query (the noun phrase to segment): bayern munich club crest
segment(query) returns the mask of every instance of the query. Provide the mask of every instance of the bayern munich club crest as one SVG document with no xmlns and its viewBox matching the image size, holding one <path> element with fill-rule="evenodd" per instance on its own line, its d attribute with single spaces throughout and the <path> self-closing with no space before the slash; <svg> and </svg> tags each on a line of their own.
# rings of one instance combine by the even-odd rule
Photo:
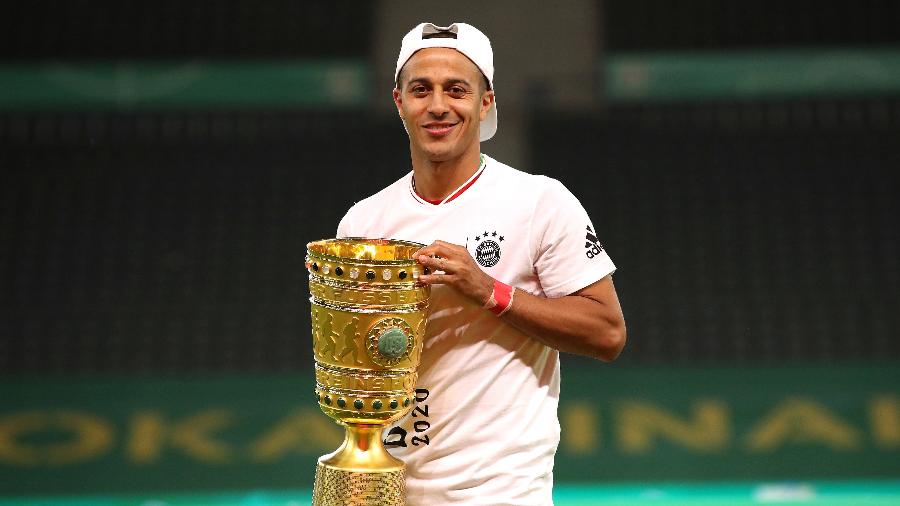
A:
<svg viewBox="0 0 900 506">
<path fill-rule="evenodd" d="M 500 261 L 501 257 L 501 244 L 505 238 L 496 231 L 489 232 L 485 231 L 475 236 L 474 249 L 474 256 L 477 262 L 483 267 L 487 268 L 492 267 Z"/>
</svg>

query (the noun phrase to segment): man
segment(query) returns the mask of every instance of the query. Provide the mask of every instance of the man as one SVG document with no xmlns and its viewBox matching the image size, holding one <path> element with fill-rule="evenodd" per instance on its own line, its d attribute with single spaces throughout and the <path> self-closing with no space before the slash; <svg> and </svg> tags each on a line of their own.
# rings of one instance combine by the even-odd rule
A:
<svg viewBox="0 0 900 506">
<path fill-rule="evenodd" d="M 444 28 L 423 22 L 404 36 L 395 72 L 394 101 L 409 136 L 413 170 L 382 191 L 354 205 L 339 224 L 337 237 L 381 237 L 416 241 L 428 245 L 417 253 L 417 260 L 431 272 L 418 280 L 433 287 L 414 411 L 385 433 L 385 447 L 407 463 L 408 505 L 552 505 L 552 465 L 558 442 L 559 350 L 610 361 L 620 353 L 625 341 L 624 321 L 610 274 L 616 269 L 595 236 L 595 229 L 579 201 L 556 180 L 515 170 L 481 153 L 480 142 L 492 138 L 498 126 L 492 49 L 486 36 L 471 25 L 456 23 Z"/>
</svg>

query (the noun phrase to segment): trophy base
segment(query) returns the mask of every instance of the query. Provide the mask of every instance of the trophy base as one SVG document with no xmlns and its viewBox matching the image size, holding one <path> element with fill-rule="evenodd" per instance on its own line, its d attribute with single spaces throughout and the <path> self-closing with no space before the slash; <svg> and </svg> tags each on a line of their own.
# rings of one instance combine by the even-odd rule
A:
<svg viewBox="0 0 900 506">
<path fill-rule="evenodd" d="M 356 472 L 333 468 L 319 461 L 317 465 L 314 484 L 312 506 L 405 506 L 405 474 L 404 469 L 376 472 Z"/>
</svg>

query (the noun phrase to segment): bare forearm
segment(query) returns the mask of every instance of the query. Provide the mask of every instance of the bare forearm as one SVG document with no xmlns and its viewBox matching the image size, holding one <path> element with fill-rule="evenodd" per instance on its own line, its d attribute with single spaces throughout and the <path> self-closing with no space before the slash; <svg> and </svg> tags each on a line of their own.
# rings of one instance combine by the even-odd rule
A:
<svg viewBox="0 0 900 506">
<path fill-rule="evenodd" d="M 606 361 L 614 360 L 618 356 L 625 344 L 625 326 L 621 311 L 617 303 L 609 304 L 581 295 L 572 295 L 559 298 L 546 298 L 535 296 L 521 290 L 516 290 L 511 308 L 501 316 L 506 322 L 547 346 L 565 352 L 588 356 Z"/>
<path fill-rule="evenodd" d="M 548 346 L 561 351 L 589 356 L 606 361 L 614 360 L 624 347 L 626 331 L 624 321 L 611 276 L 606 277 L 570 295 L 558 298 L 547 298 L 535 296 L 521 290 L 516 290 L 512 303 L 500 317 L 529 336 Z M 441 241 L 436 241 L 418 252 L 417 261 L 432 270 L 431 274 L 421 275 L 419 279 L 423 284 L 444 284 L 450 286 L 479 305 L 484 305 L 491 300 L 496 281 L 478 267 L 465 248 Z"/>
</svg>

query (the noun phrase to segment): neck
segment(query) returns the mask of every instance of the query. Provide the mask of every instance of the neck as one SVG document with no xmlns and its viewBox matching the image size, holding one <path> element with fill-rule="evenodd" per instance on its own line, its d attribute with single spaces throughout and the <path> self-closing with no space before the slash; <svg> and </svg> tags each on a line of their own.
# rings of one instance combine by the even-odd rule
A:
<svg viewBox="0 0 900 506">
<path fill-rule="evenodd" d="M 412 160 L 416 191 L 423 198 L 434 201 L 440 201 L 444 199 L 466 182 L 478 169 L 480 165 L 480 146 L 476 143 L 473 149 L 468 150 L 461 156 L 447 161 L 435 161 L 429 159 L 421 153 L 412 153 Z"/>
</svg>

